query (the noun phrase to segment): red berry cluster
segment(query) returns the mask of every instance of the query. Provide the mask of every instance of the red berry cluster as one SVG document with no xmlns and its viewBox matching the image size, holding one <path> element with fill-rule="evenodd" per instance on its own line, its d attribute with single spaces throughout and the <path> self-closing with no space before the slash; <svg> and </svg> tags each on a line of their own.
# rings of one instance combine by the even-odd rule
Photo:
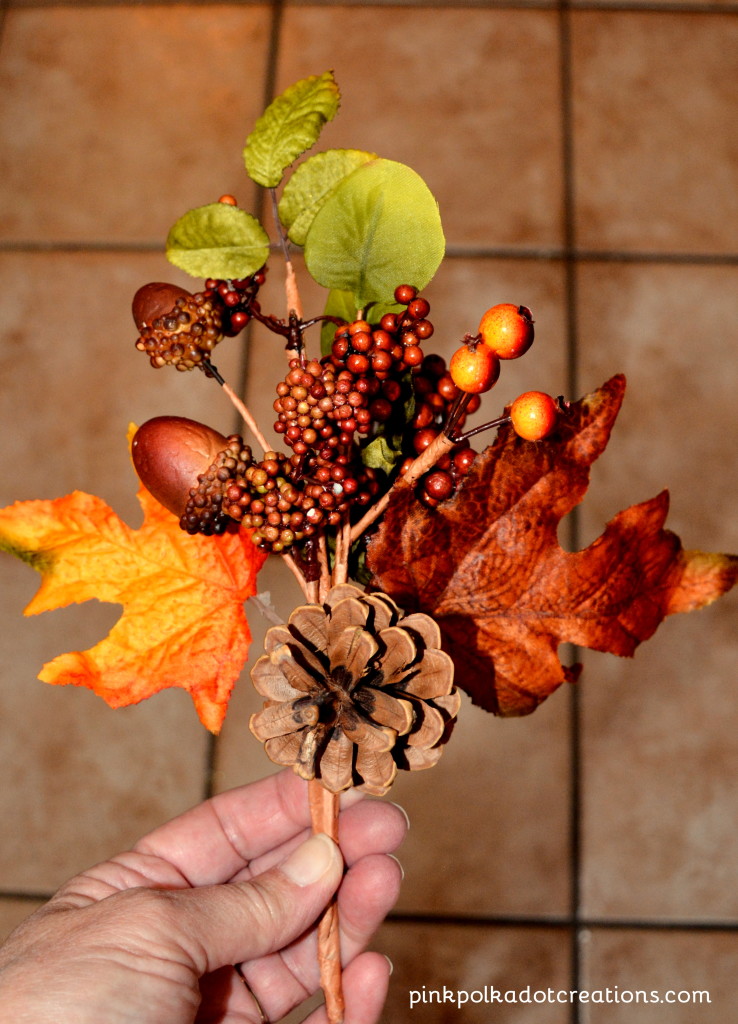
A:
<svg viewBox="0 0 738 1024">
<path fill-rule="evenodd" d="M 387 313 L 381 319 L 377 327 L 373 327 L 364 319 L 337 329 L 331 351 L 331 359 L 337 368 L 347 370 L 357 376 L 371 375 L 380 381 L 399 376 L 408 370 L 417 367 L 423 360 L 421 343 L 434 333 L 433 325 L 427 318 L 431 306 L 426 299 L 417 295 L 417 290 L 409 285 L 401 285 L 394 291 L 395 301 L 407 307 L 404 313 Z"/>
<path fill-rule="evenodd" d="M 303 492 L 308 497 L 314 498 L 327 515 L 329 524 L 336 525 L 351 504 L 366 505 L 377 494 L 379 487 L 375 472 L 361 463 L 355 436 L 368 434 L 372 425 L 371 405 L 380 383 L 376 379 L 353 374 L 350 370 L 337 370 L 330 360 L 309 362 L 303 366 L 299 358 L 293 358 L 284 380 L 278 386 L 274 408 L 278 415 L 274 428 L 292 449 L 293 480 L 303 481 Z"/>
<path fill-rule="evenodd" d="M 254 463 L 246 469 L 243 480 L 231 485 L 226 492 L 224 510 L 236 521 L 253 530 L 252 539 L 257 546 L 276 552 L 287 550 L 296 542 L 313 535 L 326 518 L 325 510 L 314 497 L 293 484 L 294 468 L 290 459 L 282 453 L 268 451 L 260 462 Z"/>
<path fill-rule="evenodd" d="M 413 386 L 416 402 L 414 415 L 410 423 L 411 432 L 409 440 L 411 448 L 401 469 L 401 474 L 421 452 L 442 432 L 452 408 L 458 399 L 460 392 L 449 373 L 444 359 L 436 354 L 425 357 L 419 369 L 413 376 Z M 417 497 L 429 507 L 434 507 L 454 494 L 461 479 L 470 469 L 476 454 L 466 441 L 455 452 L 443 456 L 433 470 L 421 477 L 416 490 Z M 480 403 L 479 395 L 470 397 L 463 412 L 456 421 L 457 427 L 463 426 L 467 416 L 478 410 Z"/>
<path fill-rule="evenodd" d="M 260 311 L 260 305 L 256 297 L 260 288 L 266 280 L 267 269 L 266 265 L 249 277 L 236 280 L 224 280 L 208 279 L 205 283 L 206 292 L 217 298 L 221 307 L 221 313 L 223 324 L 223 333 L 231 338 L 241 332 L 250 321 L 254 313 Z"/>
</svg>

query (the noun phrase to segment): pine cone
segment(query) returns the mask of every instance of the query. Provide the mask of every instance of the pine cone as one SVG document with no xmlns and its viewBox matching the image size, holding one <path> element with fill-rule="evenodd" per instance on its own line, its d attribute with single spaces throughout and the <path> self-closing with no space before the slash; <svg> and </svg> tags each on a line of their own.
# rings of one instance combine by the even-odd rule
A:
<svg viewBox="0 0 738 1024">
<path fill-rule="evenodd" d="M 440 757 L 461 703 L 453 684 L 453 660 L 440 649 L 441 632 L 433 619 L 421 613 L 404 616 L 393 600 L 383 593 L 366 594 L 346 583 L 330 590 L 324 605 L 298 606 L 286 624 L 269 628 L 265 641 L 266 652 L 254 666 L 251 677 L 258 692 L 267 699 L 262 710 L 251 716 L 250 729 L 265 745 L 266 754 L 277 764 L 290 766 L 304 779 L 319 778 L 327 789 L 335 793 L 360 783 L 372 795 L 385 795 L 394 780 L 398 767 L 415 770 L 432 766 Z"/>
</svg>

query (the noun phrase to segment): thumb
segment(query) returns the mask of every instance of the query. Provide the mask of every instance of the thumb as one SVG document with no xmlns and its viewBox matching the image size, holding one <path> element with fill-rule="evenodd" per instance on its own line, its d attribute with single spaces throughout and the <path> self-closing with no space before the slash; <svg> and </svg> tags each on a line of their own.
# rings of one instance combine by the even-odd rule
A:
<svg viewBox="0 0 738 1024">
<path fill-rule="evenodd" d="M 177 915 L 181 914 L 177 929 L 183 950 L 192 958 L 192 965 L 200 976 L 223 966 L 253 959 L 281 948 L 303 933 L 315 921 L 338 887 L 343 873 L 343 862 L 338 846 L 325 834 L 316 834 L 295 849 L 284 862 L 249 881 L 191 889 L 172 894 L 177 904 Z"/>
</svg>

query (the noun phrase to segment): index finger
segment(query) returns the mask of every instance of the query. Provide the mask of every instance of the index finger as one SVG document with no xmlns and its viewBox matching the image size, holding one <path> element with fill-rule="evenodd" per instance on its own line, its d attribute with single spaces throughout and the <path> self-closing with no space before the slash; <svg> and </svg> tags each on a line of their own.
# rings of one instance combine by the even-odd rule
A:
<svg viewBox="0 0 738 1024">
<path fill-rule="evenodd" d="M 287 769 L 256 782 L 219 794 L 195 807 L 143 837 L 134 847 L 135 852 L 156 856 L 175 866 L 191 886 L 225 883 L 248 865 L 250 861 L 289 840 L 309 826 L 310 818 L 306 782 Z M 353 802 L 361 796 L 353 789 L 341 802 Z"/>
</svg>

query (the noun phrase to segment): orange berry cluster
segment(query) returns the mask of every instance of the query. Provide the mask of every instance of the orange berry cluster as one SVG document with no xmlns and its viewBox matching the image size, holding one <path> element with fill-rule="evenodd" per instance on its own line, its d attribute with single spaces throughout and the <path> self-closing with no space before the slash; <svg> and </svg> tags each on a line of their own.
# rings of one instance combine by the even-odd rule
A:
<svg viewBox="0 0 738 1024">
<path fill-rule="evenodd" d="M 491 389 L 500 377 L 501 360 L 517 359 L 527 352 L 534 340 L 534 324 L 531 312 L 527 307 L 503 302 L 488 309 L 481 318 L 476 336 L 469 335 L 451 358 L 449 371 L 453 381 L 461 391 L 471 395 L 478 395 Z M 529 391 L 518 397 L 512 405 L 509 418 L 516 433 L 525 440 L 537 441 L 545 438 L 553 431 L 557 419 L 558 405 L 552 397 L 542 392 Z"/>
</svg>

